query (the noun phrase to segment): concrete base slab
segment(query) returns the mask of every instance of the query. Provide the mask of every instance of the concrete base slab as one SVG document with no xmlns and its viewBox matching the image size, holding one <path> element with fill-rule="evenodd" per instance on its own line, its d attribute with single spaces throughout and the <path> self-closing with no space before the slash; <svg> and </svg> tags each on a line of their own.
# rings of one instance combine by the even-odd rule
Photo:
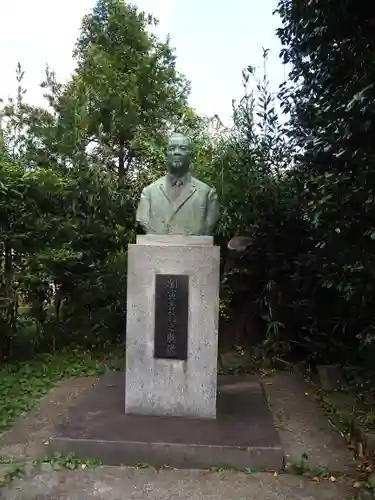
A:
<svg viewBox="0 0 375 500">
<path fill-rule="evenodd" d="M 96 386 L 84 393 L 67 415 L 65 422 L 56 428 L 56 434 L 48 443 L 49 452 L 74 453 L 83 458 L 100 460 L 107 465 L 136 465 L 142 463 L 158 467 L 166 465 L 176 468 L 193 468 L 204 469 L 216 467 L 230 467 L 238 469 L 254 468 L 258 470 L 271 469 L 280 470 L 283 465 L 283 451 L 260 383 L 253 377 L 243 377 L 227 376 L 219 380 L 217 420 L 125 415 L 123 408 L 123 401 L 125 378 L 123 373 L 109 372 L 100 378 Z"/>
</svg>

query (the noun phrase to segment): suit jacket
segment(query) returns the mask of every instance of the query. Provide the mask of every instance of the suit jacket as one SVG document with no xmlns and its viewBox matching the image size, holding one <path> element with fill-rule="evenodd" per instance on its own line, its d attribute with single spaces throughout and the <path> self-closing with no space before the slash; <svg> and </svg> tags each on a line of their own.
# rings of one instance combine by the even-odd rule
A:
<svg viewBox="0 0 375 500">
<path fill-rule="evenodd" d="M 219 217 L 219 204 L 216 191 L 211 187 L 188 174 L 187 181 L 183 187 L 178 198 L 173 201 L 168 195 L 167 176 L 162 177 L 143 189 L 137 211 L 136 217 L 137 223 L 141 225 L 147 234 L 212 235 Z"/>
</svg>

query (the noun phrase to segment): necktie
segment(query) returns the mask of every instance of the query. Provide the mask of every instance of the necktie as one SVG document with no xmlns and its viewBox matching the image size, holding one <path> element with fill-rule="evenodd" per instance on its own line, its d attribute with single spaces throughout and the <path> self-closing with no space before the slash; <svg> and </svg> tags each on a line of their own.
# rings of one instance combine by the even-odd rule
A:
<svg viewBox="0 0 375 500">
<path fill-rule="evenodd" d="M 172 184 L 171 194 L 171 198 L 175 200 L 176 199 L 177 199 L 180 193 L 181 189 L 182 185 L 183 187 L 183 182 L 179 179 L 173 179 L 171 184 Z"/>
</svg>

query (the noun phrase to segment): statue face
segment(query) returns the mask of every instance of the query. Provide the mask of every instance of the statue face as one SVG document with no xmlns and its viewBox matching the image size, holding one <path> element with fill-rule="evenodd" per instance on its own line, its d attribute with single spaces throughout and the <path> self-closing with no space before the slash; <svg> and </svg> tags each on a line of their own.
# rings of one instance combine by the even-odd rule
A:
<svg viewBox="0 0 375 500">
<path fill-rule="evenodd" d="M 190 163 L 192 159 L 192 151 L 190 138 L 181 134 L 176 134 L 171 136 L 169 140 L 166 152 L 166 159 L 167 167 L 168 171 L 176 175 L 183 175 L 188 171 Z"/>
</svg>

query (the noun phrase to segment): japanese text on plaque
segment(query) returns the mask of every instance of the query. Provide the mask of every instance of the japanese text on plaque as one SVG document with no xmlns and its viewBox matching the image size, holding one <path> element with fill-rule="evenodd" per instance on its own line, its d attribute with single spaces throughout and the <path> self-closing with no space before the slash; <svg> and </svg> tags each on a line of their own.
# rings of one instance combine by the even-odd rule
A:
<svg viewBox="0 0 375 500">
<path fill-rule="evenodd" d="M 177 350 L 176 327 L 176 303 L 177 283 L 177 279 L 171 277 L 168 279 L 167 286 L 168 313 L 167 330 L 167 350 L 168 354 L 172 356 L 176 356 Z"/>
</svg>

